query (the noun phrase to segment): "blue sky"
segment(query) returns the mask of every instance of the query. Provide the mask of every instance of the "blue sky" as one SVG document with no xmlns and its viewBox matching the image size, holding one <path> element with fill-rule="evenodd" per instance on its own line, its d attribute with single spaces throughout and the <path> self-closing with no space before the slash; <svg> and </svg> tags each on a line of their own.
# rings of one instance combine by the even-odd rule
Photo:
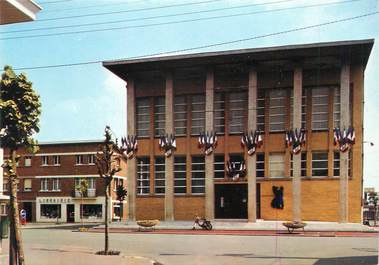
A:
<svg viewBox="0 0 379 265">
<path fill-rule="evenodd" d="M 252 37 L 359 15 L 379 10 L 377 0 L 358 0 L 332 5 L 274 11 L 278 9 L 289 8 L 315 4 L 342 2 L 343 0 L 306 1 L 296 0 L 267 4 L 278 0 L 263 1 L 247 0 L 216 0 L 205 3 L 182 6 L 174 6 L 185 3 L 204 2 L 204 0 L 166 1 L 150 0 L 66 0 L 59 2 L 51 0 L 38 0 L 43 8 L 35 22 L 0 26 L 0 65 L 8 64 L 18 68 L 124 58 L 174 50 Z M 101 139 L 105 124 L 109 124 L 118 136 L 124 135 L 126 130 L 126 110 L 125 83 L 106 70 L 99 63 L 79 66 L 33 70 L 24 70 L 40 95 L 43 106 L 41 121 L 41 131 L 36 138 L 41 141 L 85 139 Z M 360 19 L 292 33 L 194 51 L 198 52 L 332 41 L 373 38 L 377 39 L 379 35 L 379 14 Z M 379 79 L 379 43 L 375 43 L 365 74 L 365 139 L 375 143 L 374 147 L 365 144 L 365 186 L 374 186 L 379 190 L 379 176 L 375 167 L 379 158 L 379 125 L 377 118 L 379 111 L 379 91 L 377 87 Z M 256 11 L 265 11 L 265 13 L 235 16 L 227 18 L 188 22 L 175 24 L 104 31 L 67 35 L 30 38 L 1 40 L 1 38 L 83 30 L 104 29 L 112 27 L 120 27 L 242 13 L 251 13 Z M 101 25 L 81 27 L 77 24 L 105 22 L 198 11 L 250 5 L 250 6 L 214 12 Z M 68 19 L 50 20 L 44 19 L 108 12 L 115 12 L 164 6 L 173 5 L 173 7 L 119 13 L 108 15 L 89 16 Z M 37 28 L 76 25 L 70 28 L 51 30 L 11 33 L 4 32 Z M 261 3 L 266 5 L 251 6 Z"/>
</svg>

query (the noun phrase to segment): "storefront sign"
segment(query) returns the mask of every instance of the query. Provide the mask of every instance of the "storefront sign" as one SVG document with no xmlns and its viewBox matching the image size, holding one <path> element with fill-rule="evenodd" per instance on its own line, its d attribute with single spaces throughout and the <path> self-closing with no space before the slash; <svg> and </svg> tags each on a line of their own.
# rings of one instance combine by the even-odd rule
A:
<svg viewBox="0 0 379 265">
<path fill-rule="evenodd" d="M 48 204 L 48 203 L 55 204 L 61 204 L 59 203 L 67 204 L 72 203 L 72 199 L 70 198 L 60 198 L 52 197 L 50 198 L 39 198 L 38 201 L 41 205 L 41 203 Z"/>
</svg>

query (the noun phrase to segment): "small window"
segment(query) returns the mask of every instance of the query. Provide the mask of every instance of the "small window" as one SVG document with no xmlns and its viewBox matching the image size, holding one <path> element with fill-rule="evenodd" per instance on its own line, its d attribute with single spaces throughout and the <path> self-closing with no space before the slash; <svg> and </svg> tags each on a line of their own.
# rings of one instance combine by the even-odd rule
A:
<svg viewBox="0 0 379 265">
<path fill-rule="evenodd" d="M 76 165 L 82 165 L 83 163 L 83 155 L 76 155 Z"/>
<path fill-rule="evenodd" d="M 52 190 L 55 191 L 60 191 L 60 180 L 59 178 L 55 178 L 51 181 L 53 182 L 53 186 Z"/>
<path fill-rule="evenodd" d="M 149 157 L 141 157 L 137 158 L 137 194 L 140 195 L 148 195 L 150 192 L 150 166 Z"/>
<path fill-rule="evenodd" d="M 285 130 L 285 126 L 287 109 L 286 102 L 287 90 L 285 89 L 271 89 L 269 93 L 269 126 L 270 126 L 269 130 L 272 132 L 280 131 L 284 131 Z"/>
<path fill-rule="evenodd" d="M 53 157 L 53 161 L 54 165 L 60 165 L 60 156 L 56 155 L 54 156 Z"/>
<path fill-rule="evenodd" d="M 284 166 L 285 165 L 284 160 L 284 154 L 280 153 L 274 153 L 269 155 L 269 176 L 273 178 L 280 177 L 285 177 L 285 173 Z"/>
<path fill-rule="evenodd" d="M 217 179 L 224 179 L 225 177 L 225 160 L 224 155 L 215 155 L 214 158 L 214 178 Z"/>
<path fill-rule="evenodd" d="M 185 96 L 176 96 L 174 99 L 174 122 L 175 132 L 176 136 L 182 136 L 186 135 L 187 131 L 187 100 Z"/>
<path fill-rule="evenodd" d="M 88 164 L 92 164 L 91 165 L 95 164 L 95 155 L 94 154 L 90 154 L 87 156 L 88 162 Z"/>
<path fill-rule="evenodd" d="M 307 166 L 306 163 L 307 165 L 306 156 L 307 158 L 306 152 L 302 152 L 301 155 L 301 176 L 304 177 L 306 176 L 306 170 Z M 293 174 L 293 154 L 291 154 L 290 171 L 290 175 L 292 178 Z"/>
<path fill-rule="evenodd" d="M 40 190 L 43 191 L 48 191 L 48 179 L 46 178 L 44 178 L 39 181 L 41 181 L 40 183 L 41 185 Z"/>
<path fill-rule="evenodd" d="M 154 164 L 155 172 L 155 180 L 154 178 L 155 186 L 155 194 L 164 194 L 165 192 L 165 158 L 163 157 L 155 157 L 155 166 Z"/>
<path fill-rule="evenodd" d="M 24 179 L 24 191 L 32 191 L 32 179 Z"/>
<path fill-rule="evenodd" d="M 175 156 L 174 159 L 174 193 L 177 194 L 186 194 L 186 157 L 184 156 Z"/>
<path fill-rule="evenodd" d="M 265 154 L 263 153 L 257 153 L 256 156 L 256 177 L 263 178 L 265 173 Z"/>
<path fill-rule="evenodd" d="M 320 176 L 324 177 L 328 176 L 328 153 L 326 152 L 316 152 L 312 153 L 312 176 Z"/>
<path fill-rule="evenodd" d="M 49 157 L 47 156 L 43 156 L 41 157 L 42 161 L 42 166 L 47 166 L 49 163 Z"/>
<path fill-rule="evenodd" d="M 165 97 L 155 97 L 154 100 L 154 126 L 155 136 L 160 136 L 165 134 Z"/>
<path fill-rule="evenodd" d="M 24 166 L 26 167 L 30 167 L 31 165 L 31 157 L 30 156 L 26 156 L 24 162 Z"/>
<path fill-rule="evenodd" d="M 192 194 L 204 194 L 205 192 L 205 157 L 203 156 L 194 156 L 192 157 L 191 178 L 191 188 Z"/>
</svg>

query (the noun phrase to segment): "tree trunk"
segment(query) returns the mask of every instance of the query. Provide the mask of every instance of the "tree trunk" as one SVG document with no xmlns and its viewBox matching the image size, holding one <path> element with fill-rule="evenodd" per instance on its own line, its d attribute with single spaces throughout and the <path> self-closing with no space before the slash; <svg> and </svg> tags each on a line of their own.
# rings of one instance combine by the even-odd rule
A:
<svg viewBox="0 0 379 265">
<path fill-rule="evenodd" d="M 25 265 L 24 259 L 24 255 L 22 243 L 20 227 L 19 212 L 17 198 L 17 189 L 16 156 L 16 151 L 11 149 L 12 168 L 15 174 L 10 174 L 10 229 L 9 252 L 9 265 Z"/>
<path fill-rule="evenodd" d="M 109 247 L 109 237 L 108 232 L 109 234 L 108 219 L 108 209 L 109 205 L 108 201 L 109 197 L 109 191 L 110 185 L 108 184 L 105 189 L 105 247 L 104 249 L 105 255 L 108 255 Z"/>
</svg>

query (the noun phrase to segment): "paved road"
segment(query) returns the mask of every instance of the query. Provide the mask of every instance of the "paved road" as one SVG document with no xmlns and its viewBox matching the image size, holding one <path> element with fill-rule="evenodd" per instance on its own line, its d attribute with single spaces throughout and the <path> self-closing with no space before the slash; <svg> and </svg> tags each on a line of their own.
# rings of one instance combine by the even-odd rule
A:
<svg viewBox="0 0 379 265">
<path fill-rule="evenodd" d="M 345 265 L 372 264 L 378 264 L 378 239 L 373 237 L 367 238 L 353 237 L 292 237 L 216 235 L 189 235 L 155 234 L 146 232 L 138 234 L 110 234 L 111 249 L 120 250 L 124 255 L 149 257 L 166 265 L 224 265 L 277 264 L 286 265 L 308 264 L 320 265 L 341 264 Z M 103 245 L 103 234 L 97 233 L 85 233 L 73 232 L 68 229 L 28 229 L 22 231 L 28 260 L 28 264 L 43 264 L 72 265 L 83 264 L 79 259 L 72 259 L 76 255 L 82 259 L 92 257 L 90 253 L 100 250 Z M 57 258 L 58 254 L 64 253 L 68 257 L 66 261 Z M 117 264 L 116 260 L 109 259 L 110 264 Z M 7 264 L 2 256 L 2 264 Z M 107 264 L 100 260 L 97 264 Z"/>
</svg>

